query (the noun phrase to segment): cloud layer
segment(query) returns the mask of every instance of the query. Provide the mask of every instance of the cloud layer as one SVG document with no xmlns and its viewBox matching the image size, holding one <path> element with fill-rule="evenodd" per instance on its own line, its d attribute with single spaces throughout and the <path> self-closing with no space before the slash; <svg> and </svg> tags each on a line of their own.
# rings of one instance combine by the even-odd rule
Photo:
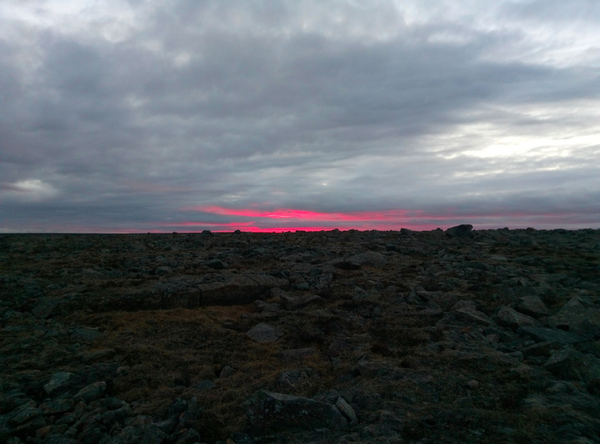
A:
<svg viewBox="0 0 600 444">
<path fill-rule="evenodd" d="M 0 3 L 0 231 L 103 232 L 290 229 L 294 228 L 427 229 L 467 222 L 479 227 L 600 227 L 600 31 L 600 7 L 597 1 L 500 1 L 490 4 L 473 1 L 328 1 L 219 2 L 118 0 L 104 1 L 10 1 Z"/>
</svg>

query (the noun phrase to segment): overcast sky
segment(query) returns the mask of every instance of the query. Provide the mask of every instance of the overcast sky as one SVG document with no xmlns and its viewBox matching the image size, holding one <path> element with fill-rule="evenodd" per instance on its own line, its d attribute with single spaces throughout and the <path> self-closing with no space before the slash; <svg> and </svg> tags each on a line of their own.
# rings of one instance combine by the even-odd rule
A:
<svg viewBox="0 0 600 444">
<path fill-rule="evenodd" d="M 0 0 L 0 232 L 48 232 L 249 231 L 302 228 L 331 229 L 431 229 L 471 222 L 476 228 L 600 228 L 600 2 L 596 0 L 464 0 L 338 1 Z"/>
</svg>

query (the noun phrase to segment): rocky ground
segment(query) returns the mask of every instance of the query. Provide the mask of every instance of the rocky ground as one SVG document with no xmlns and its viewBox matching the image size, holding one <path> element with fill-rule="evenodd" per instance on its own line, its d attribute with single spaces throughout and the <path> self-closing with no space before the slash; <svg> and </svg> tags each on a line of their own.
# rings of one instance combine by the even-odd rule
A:
<svg viewBox="0 0 600 444">
<path fill-rule="evenodd" d="M 274 443 L 388 442 L 393 443 L 485 442 L 600 443 L 600 230 L 471 230 L 469 225 L 443 231 L 417 232 L 339 231 L 268 234 L 36 235 L 0 235 L 0 442 L 13 443 Z"/>
</svg>

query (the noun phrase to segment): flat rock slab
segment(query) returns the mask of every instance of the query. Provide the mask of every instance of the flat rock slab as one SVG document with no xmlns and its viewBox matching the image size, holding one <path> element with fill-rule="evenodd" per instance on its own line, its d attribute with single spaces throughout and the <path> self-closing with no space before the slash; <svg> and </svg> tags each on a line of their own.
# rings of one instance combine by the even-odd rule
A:
<svg viewBox="0 0 600 444">
<path fill-rule="evenodd" d="M 560 344 L 575 344 L 589 341 L 586 337 L 573 333 L 551 328 L 543 327 L 539 327 L 521 326 L 518 331 L 519 334 L 529 336 L 540 342 L 556 342 Z"/>
<path fill-rule="evenodd" d="M 385 256 L 379 253 L 373 252 L 365 252 L 352 256 L 347 259 L 348 262 L 358 264 L 362 266 L 366 266 L 381 267 L 387 265 L 387 260 Z"/>
<path fill-rule="evenodd" d="M 254 301 L 271 288 L 286 288 L 290 285 L 287 280 L 265 275 L 252 275 L 236 275 L 228 276 L 224 281 L 208 283 L 199 285 L 198 289 L 201 293 L 202 301 L 202 305 L 237 305 L 250 303 Z"/>
<path fill-rule="evenodd" d="M 308 430 L 323 427 L 334 429 L 340 429 L 347 426 L 347 420 L 337 407 L 327 403 L 315 401 L 310 399 L 261 390 L 255 394 L 243 404 L 250 428 L 257 434 L 263 434 L 282 430 L 297 429 L 303 429 Z"/>
<path fill-rule="evenodd" d="M 276 342 L 284 334 L 278 329 L 268 324 L 264 323 L 260 323 L 248 331 L 246 334 L 253 340 L 260 343 L 267 343 Z"/>
</svg>

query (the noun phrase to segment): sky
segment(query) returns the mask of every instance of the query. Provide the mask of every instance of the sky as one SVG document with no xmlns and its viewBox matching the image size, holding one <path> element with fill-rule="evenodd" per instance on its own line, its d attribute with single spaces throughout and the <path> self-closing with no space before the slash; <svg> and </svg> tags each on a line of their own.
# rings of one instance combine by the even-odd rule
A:
<svg viewBox="0 0 600 444">
<path fill-rule="evenodd" d="M 476 228 L 600 228 L 600 2 L 596 0 L 493 0 L 312 1 L 86 0 L 0 0 L 0 232 L 90 232 L 105 233 L 225 231 L 362 230 L 436 229 L 470 222 Z"/>
</svg>

